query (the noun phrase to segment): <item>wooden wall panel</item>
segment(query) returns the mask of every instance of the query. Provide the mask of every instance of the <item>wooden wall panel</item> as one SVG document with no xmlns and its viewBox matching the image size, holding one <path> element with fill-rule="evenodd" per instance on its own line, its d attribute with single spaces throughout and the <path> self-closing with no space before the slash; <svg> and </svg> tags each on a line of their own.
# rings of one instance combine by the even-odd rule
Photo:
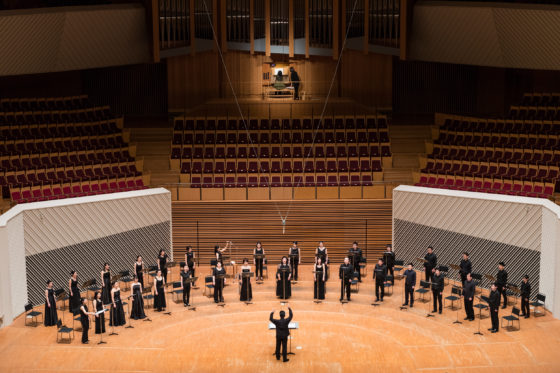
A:
<svg viewBox="0 0 560 373">
<path fill-rule="evenodd" d="M 219 97 L 221 91 L 224 97 L 234 97 L 218 54 L 213 52 L 198 54 L 194 57 L 186 56 L 168 58 L 169 108 L 193 107 L 208 99 Z M 340 76 L 335 79 L 331 93 L 332 98 L 339 97 L 340 92 L 342 96 L 353 98 L 359 103 L 377 107 L 391 106 L 392 94 L 392 56 L 372 54 L 365 55 L 357 51 L 345 51 L 339 69 Z M 251 54 L 246 52 L 230 51 L 224 54 L 224 60 L 236 94 L 239 98 L 262 97 L 262 82 L 263 64 L 271 59 L 261 54 Z M 296 69 L 302 81 L 300 92 L 308 95 L 312 98 L 323 97 L 327 95 L 337 63 L 330 57 L 319 57 L 315 56 L 308 59 L 292 59 L 291 63 Z M 278 58 L 278 63 L 284 60 Z"/>
<path fill-rule="evenodd" d="M 351 201 L 341 200 L 336 201 L 250 201 L 236 202 L 232 201 L 216 202 L 173 202 L 172 207 L 173 239 L 174 253 L 177 259 L 183 258 L 185 247 L 190 244 L 198 254 L 202 264 L 208 264 L 213 255 L 213 247 L 217 244 L 223 246 L 226 240 L 234 241 L 235 246 L 232 252 L 232 260 L 239 261 L 245 257 L 250 258 L 256 242 L 261 240 L 270 264 L 278 263 L 282 255 L 285 255 L 293 240 L 297 240 L 302 251 L 302 262 L 311 264 L 318 241 L 324 240 L 332 263 L 339 264 L 355 239 L 371 262 L 378 258 L 387 243 L 391 242 L 391 226 L 392 200 Z M 284 216 L 288 213 L 284 234 L 280 216 Z"/>
<path fill-rule="evenodd" d="M 194 56 L 185 56 L 171 57 L 167 59 L 168 95 L 168 105 L 170 110 L 188 108 L 202 103 L 211 98 L 219 97 L 218 64 L 217 53 L 211 52 L 206 53 L 199 53 Z"/>
</svg>

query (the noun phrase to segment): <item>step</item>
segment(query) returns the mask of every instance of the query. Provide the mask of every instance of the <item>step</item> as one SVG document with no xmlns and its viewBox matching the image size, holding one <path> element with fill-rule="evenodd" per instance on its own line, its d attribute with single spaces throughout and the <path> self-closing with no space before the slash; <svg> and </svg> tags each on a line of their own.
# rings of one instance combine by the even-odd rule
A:
<svg viewBox="0 0 560 373">
<path fill-rule="evenodd" d="M 171 141 L 149 141 L 144 142 L 136 142 L 137 148 L 137 156 L 150 156 L 154 155 L 157 156 L 161 156 L 165 155 L 169 157 L 171 153 Z"/>
<path fill-rule="evenodd" d="M 406 168 L 407 169 L 411 169 L 411 168 L 415 169 L 419 168 L 419 153 L 392 153 L 392 162 L 393 168 L 398 169 Z"/>
<path fill-rule="evenodd" d="M 161 185 L 166 184 L 175 184 L 179 183 L 179 174 L 177 173 L 168 172 L 166 173 L 151 173 L 151 186 Z"/>
<path fill-rule="evenodd" d="M 383 180 L 389 182 L 394 182 L 411 183 L 413 182 L 413 178 L 412 174 L 413 170 L 412 168 L 408 169 L 396 169 L 392 168 L 394 169 L 389 169 L 383 170 Z"/>
<path fill-rule="evenodd" d="M 412 153 L 416 154 L 421 153 L 425 153 L 425 139 L 416 137 L 414 138 L 391 138 L 391 150 L 394 154 L 397 153 Z"/>
<path fill-rule="evenodd" d="M 153 172 L 156 171 L 166 171 L 170 170 L 169 157 L 167 156 L 145 156 L 144 159 L 144 165 L 143 163 L 144 170 Z"/>
</svg>

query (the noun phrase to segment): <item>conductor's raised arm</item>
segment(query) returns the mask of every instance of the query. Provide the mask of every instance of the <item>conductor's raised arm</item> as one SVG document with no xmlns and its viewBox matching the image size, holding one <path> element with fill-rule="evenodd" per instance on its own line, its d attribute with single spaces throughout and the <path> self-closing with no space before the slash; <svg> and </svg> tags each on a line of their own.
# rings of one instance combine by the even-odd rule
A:
<svg viewBox="0 0 560 373">
<path fill-rule="evenodd" d="M 289 324 L 290 321 L 291 322 L 293 315 L 293 313 L 290 307 L 288 307 L 289 312 L 289 316 L 287 320 Z"/>
</svg>

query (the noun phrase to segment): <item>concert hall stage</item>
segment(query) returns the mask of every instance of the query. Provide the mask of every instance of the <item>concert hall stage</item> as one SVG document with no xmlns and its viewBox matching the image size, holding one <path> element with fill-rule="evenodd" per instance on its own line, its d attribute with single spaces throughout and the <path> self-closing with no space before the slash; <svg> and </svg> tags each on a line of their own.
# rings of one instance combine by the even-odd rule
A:
<svg viewBox="0 0 560 373">
<path fill-rule="evenodd" d="M 239 301 L 237 284 L 227 286 L 225 290 L 225 307 L 218 307 L 213 300 L 202 295 L 204 276 L 210 272 L 208 267 L 197 268 L 199 290 L 192 290 L 191 304 L 198 308 L 191 312 L 181 304 L 171 303 L 172 297 L 168 294 L 171 316 L 146 309 L 153 322 L 133 321 L 133 329 L 118 328 L 118 336 L 104 335 L 105 345 L 98 345 L 99 337 L 90 329 L 90 344 L 81 345 L 79 332 L 70 344 L 56 344 L 56 327 L 25 327 L 23 315 L 16 319 L 13 324 L 0 330 L 0 372 L 7 372 L 241 372 L 391 372 L 428 372 L 559 372 L 560 368 L 557 352 L 560 348 L 560 322 L 547 313 L 544 317 L 521 319 L 521 331 L 508 331 L 501 329 L 496 335 L 486 331 L 490 326 L 489 317 L 481 321 L 482 336 L 473 335 L 478 326 L 478 318 L 473 322 L 463 321 L 464 311 L 459 309 L 459 318 L 464 324 L 453 324 L 457 313 L 446 308 L 443 314 L 427 319 L 426 314 L 432 305 L 416 302 L 413 309 L 401 311 L 403 282 L 397 279 L 394 294 L 386 296 L 383 305 L 372 307 L 373 285 L 370 267 L 358 294 L 353 294 L 351 303 L 342 305 L 338 302 L 340 291 L 336 265 L 332 266 L 326 299 L 321 305 L 313 302 L 311 266 L 300 267 L 300 282 L 292 288 L 292 298 L 288 301 L 300 329 L 292 333 L 292 350 L 296 353 L 287 364 L 277 360 L 272 356 L 275 344 L 274 332 L 267 329 L 270 311 L 282 309 L 274 294 L 273 271 L 263 285 L 253 284 L 253 304 L 247 305 Z M 63 322 L 71 327 L 72 320 L 66 310 Z M 500 309 L 500 316 L 511 313 L 511 306 L 505 311 Z M 177 280 L 178 270 L 174 267 L 172 277 Z M 444 296 L 449 295 L 451 286 L 447 285 Z M 43 312 L 44 306 L 35 308 Z"/>
</svg>

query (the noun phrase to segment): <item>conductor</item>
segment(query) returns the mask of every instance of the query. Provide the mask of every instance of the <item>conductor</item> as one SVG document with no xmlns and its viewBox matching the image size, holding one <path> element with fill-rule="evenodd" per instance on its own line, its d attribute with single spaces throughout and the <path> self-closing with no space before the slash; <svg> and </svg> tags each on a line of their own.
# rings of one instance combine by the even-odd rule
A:
<svg viewBox="0 0 560 373">
<path fill-rule="evenodd" d="M 276 348 L 275 352 L 277 360 L 280 360 L 280 346 L 282 346 L 282 352 L 283 362 L 290 361 L 287 357 L 287 339 L 290 334 L 289 329 L 289 323 L 291 322 L 293 315 L 292 309 L 288 307 L 289 312 L 289 316 L 286 320 L 285 315 L 285 311 L 281 310 L 279 313 L 280 319 L 273 319 L 274 311 L 271 312 L 269 320 L 276 326 Z"/>
</svg>

